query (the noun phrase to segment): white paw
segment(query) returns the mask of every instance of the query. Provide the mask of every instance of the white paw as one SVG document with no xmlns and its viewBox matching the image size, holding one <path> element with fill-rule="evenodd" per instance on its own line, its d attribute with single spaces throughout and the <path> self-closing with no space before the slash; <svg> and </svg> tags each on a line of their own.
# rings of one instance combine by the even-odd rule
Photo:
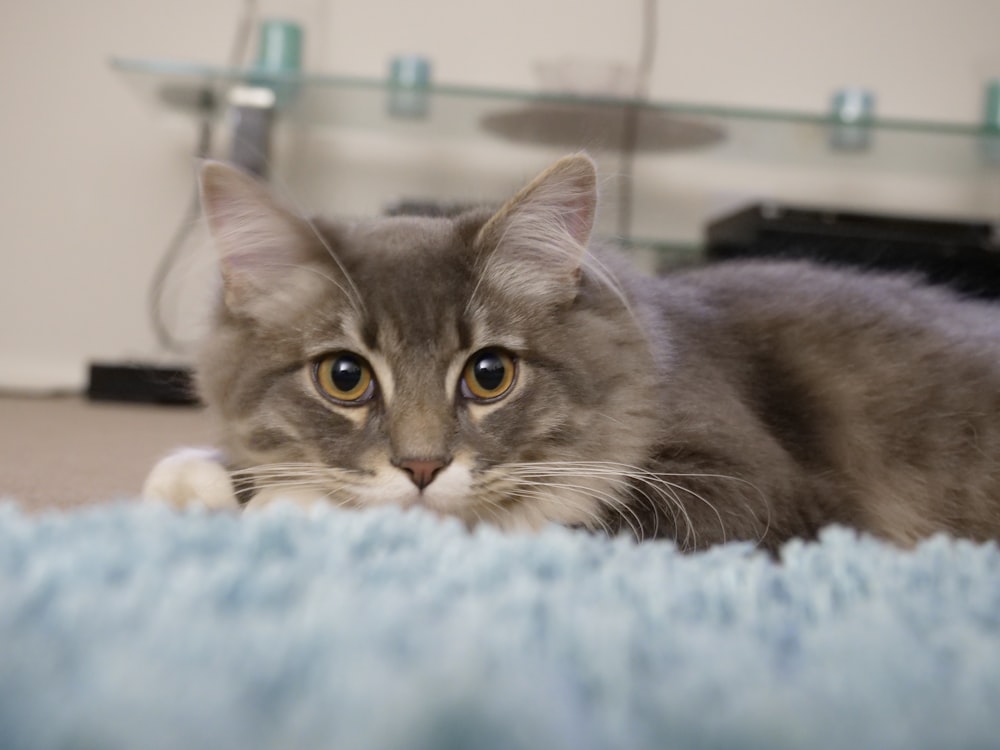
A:
<svg viewBox="0 0 1000 750">
<path fill-rule="evenodd" d="M 199 506 L 214 510 L 227 510 L 240 508 L 230 477 L 217 452 L 209 449 L 187 448 L 178 451 L 162 459 L 155 465 L 145 481 L 142 491 L 144 501 L 161 502 L 176 508 Z"/>
</svg>

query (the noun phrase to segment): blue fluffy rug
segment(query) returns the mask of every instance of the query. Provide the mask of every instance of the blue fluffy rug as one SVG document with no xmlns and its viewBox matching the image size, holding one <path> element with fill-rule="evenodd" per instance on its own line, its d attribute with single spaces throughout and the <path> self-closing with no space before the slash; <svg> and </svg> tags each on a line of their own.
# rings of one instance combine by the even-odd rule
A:
<svg viewBox="0 0 1000 750">
<path fill-rule="evenodd" d="M 472 533 L 422 513 L 318 511 L 308 514 L 288 508 L 240 518 L 124 504 L 30 518 L 9 505 L 0 506 L 0 749 L 43 748 L 296 748 L 443 750 L 450 748 L 1000 748 L 1000 552 L 997 547 L 936 538 L 909 552 L 837 529 L 815 544 L 790 543 L 779 565 L 739 544 L 681 557 L 669 543 L 632 544 L 554 528 L 536 536 L 504 536 L 486 529 Z"/>
</svg>

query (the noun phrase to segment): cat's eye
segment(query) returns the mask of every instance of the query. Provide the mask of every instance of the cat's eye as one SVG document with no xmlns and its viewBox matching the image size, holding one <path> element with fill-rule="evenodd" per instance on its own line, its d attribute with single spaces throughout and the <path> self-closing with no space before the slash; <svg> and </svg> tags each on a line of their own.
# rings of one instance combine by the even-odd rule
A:
<svg viewBox="0 0 1000 750">
<path fill-rule="evenodd" d="M 492 349 L 484 349 L 471 356 L 465 367 L 460 384 L 461 395 L 467 399 L 483 402 L 492 402 L 505 396 L 513 386 L 516 375 L 516 360 L 504 350 Z"/>
<path fill-rule="evenodd" d="M 369 365 L 360 357 L 348 352 L 340 352 L 327 355 L 315 362 L 313 369 L 313 381 L 322 394 L 337 404 L 349 406 L 358 406 L 370 401 L 375 393 L 375 382 Z"/>
</svg>

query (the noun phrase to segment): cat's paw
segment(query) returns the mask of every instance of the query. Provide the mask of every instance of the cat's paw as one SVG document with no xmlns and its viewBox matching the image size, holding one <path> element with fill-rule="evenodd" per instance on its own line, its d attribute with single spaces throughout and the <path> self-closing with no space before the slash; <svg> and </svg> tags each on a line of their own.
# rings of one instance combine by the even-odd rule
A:
<svg viewBox="0 0 1000 750">
<path fill-rule="evenodd" d="M 199 506 L 214 510 L 234 510 L 240 507 L 230 476 L 216 451 L 207 449 L 187 448 L 178 451 L 160 460 L 153 468 L 143 485 L 142 496 L 146 502 L 160 502 L 179 509 L 195 506 Z"/>
</svg>

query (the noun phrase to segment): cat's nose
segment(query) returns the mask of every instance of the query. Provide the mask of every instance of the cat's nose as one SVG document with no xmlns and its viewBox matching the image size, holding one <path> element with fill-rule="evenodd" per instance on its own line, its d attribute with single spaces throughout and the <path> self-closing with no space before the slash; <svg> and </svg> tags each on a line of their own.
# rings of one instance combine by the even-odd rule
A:
<svg viewBox="0 0 1000 750">
<path fill-rule="evenodd" d="M 443 460 L 435 459 L 408 459 L 397 462 L 397 466 L 408 474 L 411 480 L 421 491 L 430 484 L 441 470 L 447 466 L 448 462 Z"/>
</svg>

